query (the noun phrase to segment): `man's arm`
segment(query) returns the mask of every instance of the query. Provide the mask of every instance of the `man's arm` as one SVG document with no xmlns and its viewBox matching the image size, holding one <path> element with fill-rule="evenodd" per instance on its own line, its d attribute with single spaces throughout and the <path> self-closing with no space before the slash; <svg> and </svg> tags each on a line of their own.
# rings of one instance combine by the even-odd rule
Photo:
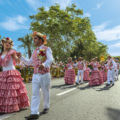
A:
<svg viewBox="0 0 120 120">
<path fill-rule="evenodd" d="M 29 59 L 23 58 L 25 57 L 21 57 L 20 59 L 24 64 L 29 66 L 32 65 L 32 60 L 33 62 L 32 57 Z"/>
<path fill-rule="evenodd" d="M 51 65 L 54 59 L 53 60 L 52 50 L 48 47 L 46 52 L 46 56 L 47 58 L 45 62 L 43 64 L 45 68 L 49 68 Z"/>
</svg>

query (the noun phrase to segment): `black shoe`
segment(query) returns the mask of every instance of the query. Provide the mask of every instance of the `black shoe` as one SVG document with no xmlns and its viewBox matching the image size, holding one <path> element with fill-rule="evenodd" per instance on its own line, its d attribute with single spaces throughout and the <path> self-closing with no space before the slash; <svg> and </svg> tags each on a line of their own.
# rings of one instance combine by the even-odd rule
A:
<svg viewBox="0 0 120 120">
<path fill-rule="evenodd" d="M 45 108 L 42 112 L 42 114 L 45 114 L 49 112 L 49 108 Z"/>
<path fill-rule="evenodd" d="M 80 84 L 76 82 L 76 85 L 78 85 Z"/>
<path fill-rule="evenodd" d="M 114 86 L 114 83 L 112 83 L 112 86 Z"/>
<path fill-rule="evenodd" d="M 39 115 L 37 114 L 30 114 L 30 115 L 26 117 L 24 117 L 28 120 L 38 119 L 39 117 Z"/>
<path fill-rule="evenodd" d="M 110 86 L 111 85 L 107 83 L 106 86 Z"/>
</svg>

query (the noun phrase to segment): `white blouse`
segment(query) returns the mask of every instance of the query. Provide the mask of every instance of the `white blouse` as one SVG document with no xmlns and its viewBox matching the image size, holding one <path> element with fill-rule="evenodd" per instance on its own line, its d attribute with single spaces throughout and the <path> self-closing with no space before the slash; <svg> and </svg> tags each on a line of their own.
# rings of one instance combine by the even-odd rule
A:
<svg viewBox="0 0 120 120">
<path fill-rule="evenodd" d="M 15 70 L 15 65 L 14 67 L 12 56 L 7 66 L 2 67 L 3 69 L 3 71 L 14 70 Z M 5 54 L 1 56 L 1 57 L 3 60 L 6 55 L 7 54 Z"/>
</svg>

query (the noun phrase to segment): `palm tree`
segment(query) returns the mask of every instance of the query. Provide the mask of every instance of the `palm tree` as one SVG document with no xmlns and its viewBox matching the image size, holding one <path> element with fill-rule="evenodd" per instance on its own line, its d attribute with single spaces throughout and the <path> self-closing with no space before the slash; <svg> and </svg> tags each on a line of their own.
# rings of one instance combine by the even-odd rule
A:
<svg viewBox="0 0 120 120">
<path fill-rule="evenodd" d="M 33 41 L 31 35 L 28 34 L 23 37 L 21 38 L 18 38 L 18 42 L 19 41 L 23 43 L 17 47 L 21 48 L 23 48 L 21 47 L 25 48 L 26 53 L 27 52 L 29 59 L 31 57 L 32 53 L 33 45 Z"/>
</svg>

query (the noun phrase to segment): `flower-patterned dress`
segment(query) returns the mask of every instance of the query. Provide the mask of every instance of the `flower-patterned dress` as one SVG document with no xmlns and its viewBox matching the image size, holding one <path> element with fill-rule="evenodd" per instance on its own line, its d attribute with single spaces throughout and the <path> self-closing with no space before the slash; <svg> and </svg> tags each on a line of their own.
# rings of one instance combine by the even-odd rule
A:
<svg viewBox="0 0 120 120">
<path fill-rule="evenodd" d="M 102 68 L 101 72 L 103 79 L 104 82 L 108 81 L 107 80 L 107 67 L 104 65 L 102 65 L 101 68 Z"/>
<path fill-rule="evenodd" d="M 85 81 L 89 81 L 90 79 L 89 72 L 90 74 L 90 68 L 86 67 L 88 66 L 86 64 L 85 68 L 83 80 Z"/>
<path fill-rule="evenodd" d="M 103 78 L 101 73 L 102 72 L 98 70 L 99 65 L 100 66 L 98 62 L 94 62 L 94 64 L 92 61 L 91 65 L 93 66 L 93 70 L 92 70 L 90 79 L 89 84 L 91 86 L 99 85 L 103 84 Z"/>
<path fill-rule="evenodd" d="M 74 84 L 75 82 L 75 70 L 73 68 L 73 64 L 71 63 L 69 63 L 66 65 L 64 78 L 65 84 Z"/>
<path fill-rule="evenodd" d="M 0 66 L 2 66 L 3 70 L 0 74 L 0 113 L 9 113 L 13 112 L 18 111 L 23 108 L 29 107 L 29 100 L 27 94 L 27 92 L 25 86 L 22 81 L 24 79 L 21 76 L 20 72 L 19 71 L 15 69 L 15 61 L 12 57 L 12 53 L 13 54 L 17 52 L 15 50 L 11 50 L 5 55 L 0 55 Z"/>
</svg>

